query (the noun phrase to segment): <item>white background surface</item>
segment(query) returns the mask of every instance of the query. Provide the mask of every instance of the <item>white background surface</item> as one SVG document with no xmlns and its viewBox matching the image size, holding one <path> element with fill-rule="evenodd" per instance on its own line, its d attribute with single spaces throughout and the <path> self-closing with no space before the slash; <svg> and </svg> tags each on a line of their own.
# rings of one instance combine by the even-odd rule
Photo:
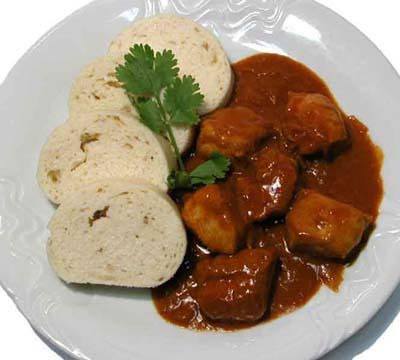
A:
<svg viewBox="0 0 400 360">
<path fill-rule="evenodd" d="M 51 27 L 75 10 L 88 2 L 88 0 L 63 0 L 59 1 L 49 0 L 2 0 L 0 4 L 0 83 L 14 64 L 33 43 Z M 400 28 L 398 17 L 400 6 L 396 0 L 380 0 L 378 7 L 376 1 L 322 0 L 318 1 L 333 9 L 355 25 L 362 31 L 379 47 L 400 73 L 400 47 L 398 39 Z M 400 316 L 396 316 L 400 310 L 400 289 L 398 289 L 386 305 L 369 324 L 349 341 L 327 356 L 325 360 L 341 360 L 398 359 L 400 352 L 398 345 L 400 337 Z M 36 335 L 5 293 L 0 289 L 0 359 L 41 359 L 45 360 L 60 359 Z"/>
</svg>

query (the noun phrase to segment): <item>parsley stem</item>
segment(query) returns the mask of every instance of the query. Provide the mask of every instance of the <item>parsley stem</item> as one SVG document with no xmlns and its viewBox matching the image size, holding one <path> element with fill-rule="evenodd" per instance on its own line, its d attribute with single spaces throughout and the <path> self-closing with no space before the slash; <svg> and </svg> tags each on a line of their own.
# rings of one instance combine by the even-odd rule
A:
<svg viewBox="0 0 400 360">
<path fill-rule="evenodd" d="M 170 125 L 168 124 L 166 124 L 166 128 L 168 136 L 172 145 L 178 161 L 179 167 L 181 171 L 185 171 L 185 167 L 178 147 L 174 136 L 173 131 Z"/>
<path fill-rule="evenodd" d="M 156 101 L 163 121 L 167 132 L 167 136 L 172 146 L 176 156 L 180 170 L 185 171 L 185 169 L 183 161 L 181 157 L 179 149 L 176 142 L 175 136 L 174 136 L 172 128 L 168 121 L 167 116 L 162 104 L 161 100 L 159 96 L 155 96 Z M 136 108 L 137 103 L 135 97 L 128 92 L 127 93 L 130 101 L 135 108 Z"/>
<path fill-rule="evenodd" d="M 178 147 L 176 141 L 172 128 L 168 121 L 166 113 L 164 109 L 161 101 L 160 96 L 156 95 L 155 98 L 165 125 L 168 137 L 169 140 L 174 150 L 178 163 L 179 167 L 181 171 L 185 171 L 185 167 Z"/>
</svg>

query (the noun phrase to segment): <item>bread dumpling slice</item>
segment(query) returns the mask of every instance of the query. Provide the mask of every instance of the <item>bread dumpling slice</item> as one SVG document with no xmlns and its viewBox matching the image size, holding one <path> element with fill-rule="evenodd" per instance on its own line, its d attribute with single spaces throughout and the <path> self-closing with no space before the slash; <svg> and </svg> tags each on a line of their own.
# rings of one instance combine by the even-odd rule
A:
<svg viewBox="0 0 400 360">
<path fill-rule="evenodd" d="M 106 111 L 114 111 L 135 112 L 135 111 L 116 76 L 115 70 L 118 65 L 118 63 L 110 57 L 103 57 L 95 60 L 83 68 L 81 72 L 75 80 L 70 93 L 69 102 L 69 106 L 70 114 L 78 114 L 91 111 L 105 110 Z"/>
<path fill-rule="evenodd" d="M 38 171 L 38 182 L 49 199 L 56 204 L 60 203 L 83 185 L 100 179 L 133 177 L 145 180 L 158 187 L 163 191 L 167 191 L 167 178 L 170 172 L 175 166 L 175 159 L 169 143 L 163 138 L 156 135 L 138 121 L 132 119 L 130 115 L 121 113 L 99 112 L 101 113 L 88 113 L 73 117 L 75 121 L 68 121 L 54 130 L 41 152 Z"/>
<path fill-rule="evenodd" d="M 135 121 L 140 121 L 136 111 L 130 102 L 128 97 L 116 77 L 115 70 L 119 63 L 111 57 L 107 56 L 95 60 L 84 68 L 74 82 L 73 86 L 70 93 L 69 104 L 69 109 L 72 121 L 76 118 L 80 119 L 79 114 L 97 111 L 114 111 L 132 113 L 131 119 Z M 182 153 L 189 149 L 192 144 L 194 137 L 194 128 L 190 126 L 174 126 L 173 129 L 177 144 L 179 149 Z"/>
<path fill-rule="evenodd" d="M 135 43 L 149 44 L 155 51 L 171 50 L 176 56 L 180 70 L 180 75 L 192 75 L 199 84 L 201 91 L 205 96 L 204 103 L 200 110 L 202 115 L 213 111 L 225 105 L 230 97 L 233 85 L 233 73 L 227 55 L 216 37 L 202 26 L 187 18 L 167 14 L 144 19 L 134 23 L 128 28 L 122 31 L 112 42 L 109 49 L 109 54 L 118 57 L 123 61 L 123 57 Z"/>
<path fill-rule="evenodd" d="M 47 248 L 50 263 L 59 277 L 68 283 L 98 284 L 131 287 L 155 287 L 170 279 L 175 273 L 183 261 L 187 244 L 186 233 L 177 208 L 169 197 L 151 185 L 144 183 L 137 183 L 135 179 L 109 179 L 87 185 L 72 195 L 59 206 L 49 224 L 50 236 Z"/>
</svg>

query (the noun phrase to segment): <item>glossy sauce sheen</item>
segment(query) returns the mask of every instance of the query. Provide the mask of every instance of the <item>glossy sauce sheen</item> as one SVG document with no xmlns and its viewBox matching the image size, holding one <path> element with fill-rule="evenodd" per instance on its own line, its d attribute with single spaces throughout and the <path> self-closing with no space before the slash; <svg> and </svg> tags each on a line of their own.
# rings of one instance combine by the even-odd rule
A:
<svg viewBox="0 0 400 360">
<path fill-rule="evenodd" d="M 351 137 L 352 145 L 332 161 L 319 160 L 306 160 L 302 162 L 302 169 L 300 173 L 299 186 L 314 189 L 335 199 L 350 204 L 371 215 L 376 220 L 383 191 L 380 173 L 382 158 L 380 151 L 370 140 L 367 128 L 354 117 L 348 117 L 346 121 L 347 129 Z M 248 107 L 262 116 L 271 120 L 278 134 L 269 140 L 270 144 L 290 153 L 290 148 L 280 136 L 280 122 L 285 118 L 289 91 L 299 92 L 320 93 L 334 100 L 332 95 L 323 81 L 314 73 L 303 65 L 283 56 L 268 54 L 260 54 L 243 60 L 233 65 L 236 78 L 236 85 L 231 105 L 240 105 Z M 272 319 L 293 311 L 302 306 L 317 292 L 321 285 L 325 284 L 335 291 L 339 290 L 346 264 L 291 254 L 287 249 L 285 241 L 286 232 L 283 219 L 278 219 L 273 222 L 258 225 L 253 229 L 248 246 L 253 248 L 274 246 L 280 255 L 281 263 L 271 301 L 270 309 L 263 320 Z M 184 263 L 175 278 L 153 291 L 153 297 L 157 310 L 163 318 L 177 325 L 200 330 L 213 330 L 220 329 L 233 330 L 255 325 L 255 323 L 232 323 L 211 321 L 203 316 L 196 301 L 191 297 L 197 285 L 191 273 L 197 260 L 210 254 L 190 235 L 189 250 Z M 196 154 L 192 154 L 189 163 L 197 163 Z M 235 163 L 235 170 L 241 166 Z"/>
</svg>

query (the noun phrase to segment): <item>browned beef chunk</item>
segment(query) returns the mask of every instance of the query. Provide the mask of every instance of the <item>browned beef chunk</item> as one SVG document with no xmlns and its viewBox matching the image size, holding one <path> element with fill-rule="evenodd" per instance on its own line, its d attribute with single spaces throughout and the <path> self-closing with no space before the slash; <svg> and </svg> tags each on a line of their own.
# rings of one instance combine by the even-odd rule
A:
<svg viewBox="0 0 400 360">
<path fill-rule="evenodd" d="M 197 144 L 197 153 L 204 157 L 209 157 L 210 154 L 217 151 L 228 157 L 241 157 L 254 152 L 258 143 L 273 132 L 271 123 L 267 121 L 253 111 L 245 107 L 233 107 L 218 110 L 210 115 L 202 122 L 199 136 Z"/>
<path fill-rule="evenodd" d="M 371 222 L 371 217 L 365 214 L 352 206 L 342 203 L 311 190 L 302 190 L 298 195 L 293 207 L 286 217 L 286 223 L 288 231 L 288 241 L 290 249 L 306 252 L 315 255 L 330 258 L 346 259 L 350 252 L 358 245 L 362 238 L 364 232 Z"/>
<path fill-rule="evenodd" d="M 256 321 L 263 317 L 267 309 L 269 298 L 269 294 L 277 260 L 277 254 L 273 248 L 267 249 L 245 249 L 234 255 L 229 256 L 221 255 L 214 258 L 208 258 L 199 262 L 195 268 L 194 275 L 199 285 L 195 296 L 200 306 L 202 312 L 208 317 L 215 320 L 240 321 Z"/>
<path fill-rule="evenodd" d="M 245 233 L 245 226 L 238 213 L 233 201 L 232 193 L 226 189 L 224 184 L 212 184 L 204 187 L 198 190 L 186 200 L 182 212 L 182 216 L 186 224 L 211 251 L 229 254 L 236 252 L 244 237 Z"/>
<path fill-rule="evenodd" d="M 320 94 L 304 93 L 289 93 L 289 98 L 287 108 L 288 115 L 283 127 L 285 137 L 296 146 L 298 152 L 303 155 L 307 155 L 322 152 L 326 154 L 331 150 L 333 146 L 338 145 L 347 141 L 348 136 L 343 116 L 339 108 L 328 98 Z"/>
<path fill-rule="evenodd" d="M 279 151 L 273 148 L 265 148 L 251 157 L 250 168 L 241 175 L 235 176 L 235 182 L 236 194 L 241 214 L 245 222 L 251 222 L 264 220 L 273 215 L 280 215 L 286 212 L 293 196 L 297 179 L 297 166 L 296 161 Z"/>
</svg>

